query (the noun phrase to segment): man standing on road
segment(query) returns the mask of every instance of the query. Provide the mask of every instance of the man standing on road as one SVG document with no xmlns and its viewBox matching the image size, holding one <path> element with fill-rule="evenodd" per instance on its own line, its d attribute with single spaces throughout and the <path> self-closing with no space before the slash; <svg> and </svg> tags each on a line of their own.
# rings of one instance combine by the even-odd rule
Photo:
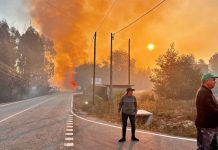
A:
<svg viewBox="0 0 218 150">
<path fill-rule="evenodd" d="M 122 137 L 119 141 L 119 142 L 123 142 L 126 141 L 126 135 L 127 121 L 129 117 L 131 125 L 132 138 L 130 138 L 134 141 L 138 141 L 140 140 L 135 137 L 136 124 L 135 126 L 135 120 L 137 112 L 137 102 L 135 96 L 133 96 L 133 91 L 135 91 L 135 90 L 131 88 L 127 88 L 126 92 L 127 92 L 122 98 L 119 104 L 119 108 L 118 111 L 119 113 L 122 112 Z"/>
<path fill-rule="evenodd" d="M 195 123 L 197 130 L 197 144 L 198 150 L 208 150 L 213 149 L 218 150 L 217 144 L 215 145 L 217 146 L 211 145 L 213 139 L 216 139 L 216 143 L 218 143 L 218 104 L 211 90 L 215 87 L 216 81 L 215 81 L 218 76 L 216 76 L 210 73 L 208 73 L 202 76 L 202 85 L 199 89 L 197 93 L 196 99 L 197 115 Z"/>
</svg>

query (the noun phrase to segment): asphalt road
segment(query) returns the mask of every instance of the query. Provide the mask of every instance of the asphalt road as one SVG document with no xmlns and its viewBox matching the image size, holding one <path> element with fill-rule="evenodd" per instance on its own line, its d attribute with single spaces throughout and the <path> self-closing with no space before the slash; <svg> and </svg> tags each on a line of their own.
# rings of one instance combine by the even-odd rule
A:
<svg viewBox="0 0 218 150">
<path fill-rule="evenodd" d="M 60 93 L 58 94 L 45 96 L 27 100 L 18 102 L 0 105 L 0 150 L 57 150 L 61 149 L 86 150 L 127 150 L 170 150 L 192 150 L 196 149 L 196 141 L 191 139 L 187 139 L 172 137 L 140 131 L 137 132 L 137 136 L 140 140 L 140 142 L 131 142 L 130 137 L 130 131 L 128 131 L 127 138 L 127 142 L 121 144 L 117 142 L 121 135 L 121 128 L 101 121 L 100 121 L 77 115 L 77 114 L 72 115 L 73 98 L 71 93 Z"/>
<path fill-rule="evenodd" d="M 105 123 L 107 122 L 100 121 L 93 118 L 84 117 L 80 115 L 74 114 L 74 129 L 75 127 L 74 134 L 75 139 L 74 142 L 74 148 L 77 150 L 133 150 L 196 150 L 196 140 L 187 138 L 180 137 L 176 137 L 165 135 L 149 132 L 138 130 L 136 134 L 137 138 L 139 138 L 140 142 L 133 142 L 129 139 L 131 139 L 131 133 L 129 129 L 127 132 L 127 141 L 123 143 L 119 143 L 118 141 L 121 137 L 121 127 L 116 125 Z"/>
<path fill-rule="evenodd" d="M 66 124 L 67 119 L 70 112 L 71 94 L 64 93 L 62 94 L 58 94 L 31 99 L 18 102 L 0 105 L 0 150 L 39 150 L 43 149 L 45 150 L 64 149 L 65 132 Z"/>
</svg>

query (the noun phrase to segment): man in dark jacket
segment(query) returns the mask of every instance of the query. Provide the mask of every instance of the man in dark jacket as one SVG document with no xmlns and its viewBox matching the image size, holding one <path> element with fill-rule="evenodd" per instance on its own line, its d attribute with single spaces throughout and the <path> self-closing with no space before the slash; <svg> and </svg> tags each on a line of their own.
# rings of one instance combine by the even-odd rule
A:
<svg viewBox="0 0 218 150">
<path fill-rule="evenodd" d="M 215 143 L 217 143 L 218 137 L 218 104 L 211 90 L 215 87 L 216 81 L 215 81 L 218 76 L 216 76 L 210 73 L 203 75 L 202 80 L 202 85 L 199 89 L 197 93 L 196 100 L 197 114 L 195 123 L 197 130 L 197 144 L 198 150 L 208 150 L 213 149 L 218 150 L 217 144 L 212 146 L 211 144 L 214 138 L 215 139 L 216 139 Z"/>
<path fill-rule="evenodd" d="M 137 102 L 135 96 L 133 96 L 133 91 L 135 90 L 131 88 L 127 88 L 127 92 L 126 95 L 123 96 L 119 104 L 119 107 L 118 112 L 120 113 L 122 110 L 122 137 L 119 141 L 119 142 L 123 142 L 126 141 L 126 135 L 127 121 L 129 117 L 131 125 L 132 139 L 134 141 L 138 141 L 140 140 L 135 137 L 135 128 L 136 130 L 135 123 L 135 117 L 137 113 Z"/>
</svg>

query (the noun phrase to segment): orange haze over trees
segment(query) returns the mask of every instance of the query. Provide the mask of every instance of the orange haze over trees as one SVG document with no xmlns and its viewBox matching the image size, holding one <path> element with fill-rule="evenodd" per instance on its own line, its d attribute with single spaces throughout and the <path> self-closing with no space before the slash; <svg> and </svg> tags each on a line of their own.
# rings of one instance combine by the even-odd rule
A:
<svg viewBox="0 0 218 150">
<path fill-rule="evenodd" d="M 215 17 L 218 2 L 214 0 L 205 1 L 191 0 L 168 0 L 160 7 L 129 28 L 115 35 L 113 45 L 113 49 L 128 49 L 128 39 L 131 38 L 131 57 L 135 59 L 137 68 L 155 67 L 155 61 L 159 55 L 164 53 L 170 43 L 175 42 L 177 47 L 181 50 L 180 52 L 188 54 L 192 53 L 197 59 L 202 58 L 207 60 L 218 49 L 217 40 L 218 28 L 217 30 L 218 17 Z M 33 25 L 42 33 L 54 41 L 56 51 L 55 66 L 54 84 L 60 87 L 66 87 L 73 80 L 73 71 L 75 67 L 93 60 L 93 45 L 89 48 L 95 31 L 104 15 L 112 4 L 112 0 L 76 0 L 72 1 L 68 0 L 24 0 L 26 5 L 29 9 L 32 19 Z M 99 64 L 110 55 L 110 33 L 117 31 L 150 9 L 161 1 L 155 0 L 134 0 L 126 0 L 124 1 L 118 0 L 97 33 L 97 60 Z M 150 43 L 155 43 L 155 49 L 152 51 L 148 51 L 147 46 Z"/>
</svg>

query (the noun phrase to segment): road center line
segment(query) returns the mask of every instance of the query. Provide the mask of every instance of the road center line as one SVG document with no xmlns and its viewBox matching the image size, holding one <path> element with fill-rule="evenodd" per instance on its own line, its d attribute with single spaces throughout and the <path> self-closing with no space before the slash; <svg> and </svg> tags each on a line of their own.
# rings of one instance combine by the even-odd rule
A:
<svg viewBox="0 0 218 150">
<path fill-rule="evenodd" d="M 66 129 L 67 132 L 73 132 L 73 129 Z"/>
<path fill-rule="evenodd" d="M 72 143 L 64 143 L 64 146 L 69 147 L 71 147 L 75 145 Z"/>
<path fill-rule="evenodd" d="M 51 100 L 51 98 L 49 99 L 34 105 L 26 109 L 12 115 L 8 117 L 1 120 L 0 119 L 0 123 L 1 123 L 7 120 L 20 114 L 24 112 L 34 108 L 50 100 Z M 53 98 L 53 97 L 52 96 L 52 98 Z"/>
<path fill-rule="evenodd" d="M 51 96 L 49 95 L 44 95 L 46 96 L 41 96 L 32 98 L 29 100 L 20 100 L 16 102 L 11 102 L 6 104 L 0 105 L 0 108 L 5 106 L 9 106 L 10 105 L 19 103 L 24 102 L 28 102 L 35 101 L 39 98 L 41 98 L 46 97 L 44 98 Z M 53 95 L 52 96 L 53 98 Z"/>
<path fill-rule="evenodd" d="M 68 141 L 72 141 L 75 140 L 71 137 L 66 137 L 65 140 Z"/>
<path fill-rule="evenodd" d="M 73 133 L 67 133 L 64 135 L 69 136 L 73 136 Z"/>
</svg>

